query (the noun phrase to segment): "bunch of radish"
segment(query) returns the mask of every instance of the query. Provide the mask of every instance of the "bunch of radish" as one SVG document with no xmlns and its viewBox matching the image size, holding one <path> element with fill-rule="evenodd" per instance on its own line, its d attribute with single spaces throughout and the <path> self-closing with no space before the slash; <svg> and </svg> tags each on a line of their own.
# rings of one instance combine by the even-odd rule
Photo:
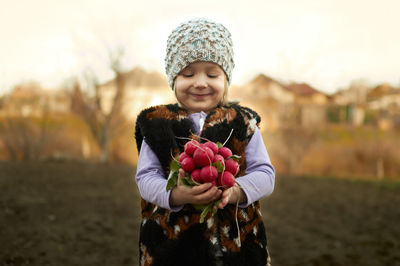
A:
<svg viewBox="0 0 400 266">
<path fill-rule="evenodd" d="M 189 186 L 193 186 L 208 182 L 220 188 L 228 188 L 234 186 L 235 182 L 235 177 L 239 171 L 239 166 L 238 161 L 241 156 L 233 155 L 231 150 L 220 143 L 209 141 L 202 143 L 192 139 L 184 145 L 184 151 L 171 162 L 167 186 L 167 192 L 176 185 L 178 180 L 179 170 L 181 167 L 185 172 L 185 177 L 181 179 L 181 184 Z M 213 206 L 219 203 L 215 202 L 207 205 L 195 206 L 197 208 L 203 211 L 200 222 L 203 222 L 205 215 L 209 212 L 215 213 Z"/>
</svg>

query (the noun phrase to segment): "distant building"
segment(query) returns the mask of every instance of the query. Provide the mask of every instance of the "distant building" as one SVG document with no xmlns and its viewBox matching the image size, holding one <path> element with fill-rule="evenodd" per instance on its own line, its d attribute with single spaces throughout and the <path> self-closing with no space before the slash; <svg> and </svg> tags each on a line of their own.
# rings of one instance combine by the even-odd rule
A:
<svg viewBox="0 0 400 266">
<path fill-rule="evenodd" d="M 329 102 L 329 97 L 324 93 L 316 89 L 305 83 L 291 83 L 285 87 L 294 94 L 294 104 L 298 110 L 297 115 L 297 120 L 299 124 L 305 127 L 311 127 L 320 126 L 326 123 L 326 117 L 327 105 Z"/>
<path fill-rule="evenodd" d="M 293 83 L 289 85 L 285 85 L 265 75 L 261 74 L 242 87 L 235 87 L 232 94 L 243 102 L 255 108 L 266 121 L 266 130 L 273 130 L 290 125 L 301 125 L 305 127 L 314 127 L 324 124 L 326 120 L 326 107 L 329 102 L 329 96 L 304 83 Z"/>
<path fill-rule="evenodd" d="M 237 100 L 242 104 L 250 107 L 256 111 L 262 118 L 261 127 L 262 130 L 273 131 L 277 130 L 291 119 L 293 111 L 294 94 L 288 90 L 281 83 L 263 74 L 260 74 L 243 86 L 231 86 L 229 93 L 229 100 Z"/>
<path fill-rule="evenodd" d="M 1 108 L 3 114 L 8 115 L 35 116 L 41 116 L 44 112 L 61 113 L 69 113 L 70 99 L 66 93 L 58 91 L 59 90 L 43 89 L 39 84 L 32 82 L 21 84 L 15 87 L 10 93 L 3 96 L 3 108 Z"/>
<path fill-rule="evenodd" d="M 367 98 L 367 105 L 369 109 L 374 111 L 377 115 L 376 121 L 379 127 L 384 130 L 390 129 L 394 127 L 400 127 L 400 88 L 394 88 L 388 84 L 384 83 L 374 88 L 368 93 Z"/>
<path fill-rule="evenodd" d="M 362 81 L 353 82 L 348 89 L 345 89 L 337 91 L 336 93 L 332 95 L 332 99 L 333 103 L 340 105 L 345 105 L 354 104 L 361 105 L 366 103 L 367 96 L 368 90 L 369 90 L 364 81 L 360 80 Z"/>
<path fill-rule="evenodd" d="M 366 115 L 367 96 L 369 89 L 366 85 L 365 81 L 361 80 L 352 83 L 348 89 L 340 90 L 331 96 L 332 104 L 329 108 L 330 108 L 330 118 L 335 117 L 331 122 L 348 123 L 359 126 L 365 123 Z"/>
<path fill-rule="evenodd" d="M 257 99 L 262 100 L 269 99 L 273 99 L 278 102 L 282 104 L 293 104 L 294 100 L 294 94 L 290 91 L 283 85 L 279 82 L 263 74 L 259 74 L 255 78 L 245 85 L 240 89 L 236 91 L 236 95 L 242 98 Z M 247 93 L 243 93 L 244 90 Z"/>
<path fill-rule="evenodd" d="M 325 93 L 321 92 L 316 89 L 305 83 L 292 83 L 285 87 L 294 94 L 294 103 L 300 105 L 326 105 L 329 101 L 328 97 Z"/>
<path fill-rule="evenodd" d="M 375 110 L 390 109 L 400 109 L 400 89 L 398 89 L 394 88 L 388 84 L 385 83 L 376 87 L 369 92 L 367 96 L 368 107 Z"/>
</svg>

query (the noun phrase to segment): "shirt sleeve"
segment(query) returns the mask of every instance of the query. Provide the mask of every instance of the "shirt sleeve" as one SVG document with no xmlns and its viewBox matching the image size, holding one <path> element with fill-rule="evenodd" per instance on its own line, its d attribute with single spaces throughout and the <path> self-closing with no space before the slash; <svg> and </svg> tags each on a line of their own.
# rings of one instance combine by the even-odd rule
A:
<svg viewBox="0 0 400 266">
<path fill-rule="evenodd" d="M 141 195 L 143 199 L 161 207 L 167 209 L 174 211 L 182 210 L 183 206 L 170 207 L 169 201 L 171 190 L 167 192 L 166 190 L 167 180 L 164 176 L 162 167 L 159 160 L 155 154 L 148 145 L 144 139 L 140 150 L 137 167 L 136 178 L 136 182 L 138 186 Z"/>
<path fill-rule="evenodd" d="M 262 136 L 257 126 L 245 150 L 246 160 L 246 168 L 245 175 L 237 178 L 236 181 L 242 189 L 247 197 L 247 202 L 238 205 L 243 208 L 258 200 L 271 194 L 274 190 L 275 178 L 275 170 L 271 162 L 263 141 Z"/>
</svg>

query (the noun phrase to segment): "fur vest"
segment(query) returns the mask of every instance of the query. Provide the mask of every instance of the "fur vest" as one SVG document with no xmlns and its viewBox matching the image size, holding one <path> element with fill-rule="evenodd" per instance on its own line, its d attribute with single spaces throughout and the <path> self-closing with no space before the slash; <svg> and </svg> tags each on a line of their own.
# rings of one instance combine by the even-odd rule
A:
<svg viewBox="0 0 400 266">
<path fill-rule="evenodd" d="M 216 246 L 219 246 L 223 256 L 221 259 L 224 265 L 252 266 L 267 265 L 268 255 L 266 234 L 261 215 L 260 203 L 258 201 L 253 203 L 246 208 L 239 208 L 237 212 L 237 218 L 240 230 L 240 239 L 238 235 L 238 231 L 236 223 L 236 206 L 229 204 L 223 209 L 219 209 L 214 216 L 208 215 L 203 223 L 199 224 L 200 212 L 188 204 L 180 212 L 173 212 L 159 207 L 142 199 L 142 219 L 139 244 L 140 252 L 140 265 L 200 265 L 208 266 L 216 265 Z M 170 162 L 172 157 L 182 152 L 184 145 L 188 140 L 182 138 L 193 138 L 205 142 L 194 134 L 194 127 L 187 111 L 175 104 L 152 107 L 141 112 L 137 118 L 135 132 L 137 147 L 139 152 L 144 136 L 147 143 L 158 158 L 164 171 L 165 177 L 168 176 Z M 245 149 L 254 132 L 255 127 L 259 125 L 260 119 L 258 115 L 250 109 L 236 104 L 230 104 L 217 107 L 208 114 L 202 130 L 201 137 L 216 142 L 224 143 L 233 129 L 232 134 L 225 146 L 231 149 L 233 153 L 241 156 L 239 176 L 244 175 L 246 167 L 245 162 Z"/>
</svg>

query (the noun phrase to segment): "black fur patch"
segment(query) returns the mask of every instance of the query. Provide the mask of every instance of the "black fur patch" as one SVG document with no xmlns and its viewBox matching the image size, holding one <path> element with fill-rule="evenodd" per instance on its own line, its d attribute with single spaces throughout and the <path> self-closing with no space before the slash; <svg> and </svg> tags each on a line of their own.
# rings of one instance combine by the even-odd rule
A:
<svg viewBox="0 0 400 266">
<path fill-rule="evenodd" d="M 268 255 L 265 246 L 263 248 L 258 245 L 255 241 L 255 237 L 251 232 L 246 236 L 246 240 L 242 244 L 240 253 L 234 252 L 228 252 L 225 254 L 223 259 L 224 265 L 237 266 L 263 266 L 267 265 L 267 261 Z"/>
</svg>

